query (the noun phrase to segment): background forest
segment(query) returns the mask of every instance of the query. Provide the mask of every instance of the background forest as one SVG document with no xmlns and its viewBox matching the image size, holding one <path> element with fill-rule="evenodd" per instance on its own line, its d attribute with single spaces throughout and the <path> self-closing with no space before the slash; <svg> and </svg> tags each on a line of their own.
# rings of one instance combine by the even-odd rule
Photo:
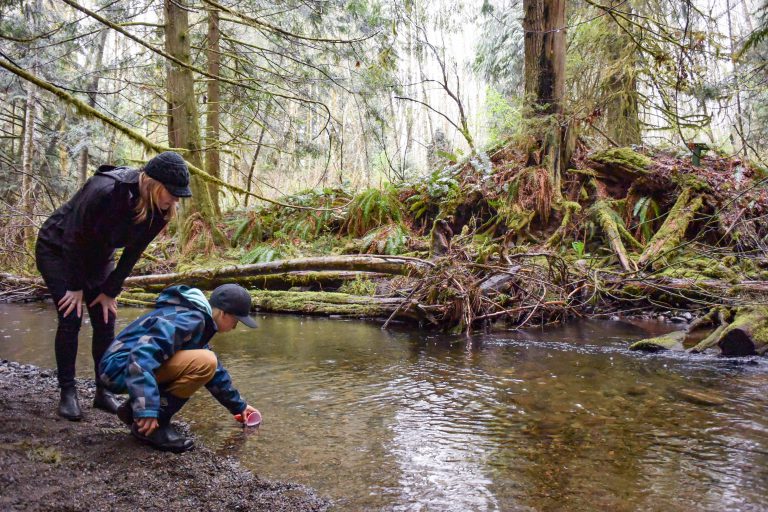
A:
<svg viewBox="0 0 768 512">
<path fill-rule="evenodd" d="M 442 1 L 131 1 L 34 0 L 4 3 L 0 11 L 0 153 L 4 267 L 19 274 L 30 267 L 36 227 L 104 162 L 139 166 L 157 152 L 173 148 L 183 153 L 193 172 L 193 199 L 184 202 L 179 222 L 144 263 L 146 272 L 178 270 L 187 262 L 216 259 L 248 264 L 315 255 L 364 253 L 437 257 L 451 250 L 451 238 L 472 264 L 511 263 L 510 254 L 537 249 L 628 271 L 673 268 L 671 253 L 688 236 L 688 249 L 753 261 L 733 274 L 742 280 L 759 278 L 759 259 L 766 256 L 765 160 L 768 140 L 766 7 L 751 0 L 638 1 L 547 0 L 446 2 Z M 706 278 L 732 275 L 709 262 L 693 264 Z M 463 311 L 479 309 L 462 291 Z M 691 253 L 672 276 L 691 269 Z M 547 287 L 538 303 L 563 304 L 563 300 L 546 300 Z M 373 293 L 363 283 L 357 293 Z"/>
</svg>

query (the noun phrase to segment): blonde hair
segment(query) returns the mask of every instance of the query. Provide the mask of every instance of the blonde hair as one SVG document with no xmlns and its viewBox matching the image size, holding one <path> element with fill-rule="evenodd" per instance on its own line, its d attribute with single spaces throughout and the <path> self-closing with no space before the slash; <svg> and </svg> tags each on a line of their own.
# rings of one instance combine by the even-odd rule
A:
<svg viewBox="0 0 768 512">
<path fill-rule="evenodd" d="M 156 211 L 159 210 L 160 195 L 164 188 L 163 184 L 147 175 L 142 170 L 139 174 L 139 185 L 140 197 L 135 210 L 134 223 L 138 224 L 143 222 L 148 218 L 152 219 Z M 176 207 L 172 207 L 165 211 L 163 219 L 167 221 L 171 220 L 176 215 Z"/>
</svg>

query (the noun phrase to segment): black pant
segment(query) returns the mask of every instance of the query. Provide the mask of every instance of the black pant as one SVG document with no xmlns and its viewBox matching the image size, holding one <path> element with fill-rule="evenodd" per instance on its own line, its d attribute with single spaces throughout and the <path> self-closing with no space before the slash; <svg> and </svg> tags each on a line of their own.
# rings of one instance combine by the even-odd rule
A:
<svg viewBox="0 0 768 512">
<path fill-rule="evenodd" d="M 58 303 L 64 296 L 66 292 L 65 270 L 65 262 L 55 249 L 48 248 L 44 244 L 38 243 L 36 249 L 36 264 L 54 301 L 58 314 L 58 325 L 55 340 L 55 351 L 58 380 L 61 388 L 75 386 L 75 367 L 78 345 L 78 337 L 82 320 L 74 309 L 69 315 L 64 316 L 62 311 L 58 311 Z M 107 323 L 103 319 L 103 311 L 100 303 L 92 307 L 87 307 L 100 293 L 96 288 L 84 288 L 83 293 L 83 302 L 88 311 L 93 330 L 92 351 L 96 381 L 98 384 L 98 365 L 104 353 L 114 338 L 115 316 L 110 310 Z"/>
</svg>

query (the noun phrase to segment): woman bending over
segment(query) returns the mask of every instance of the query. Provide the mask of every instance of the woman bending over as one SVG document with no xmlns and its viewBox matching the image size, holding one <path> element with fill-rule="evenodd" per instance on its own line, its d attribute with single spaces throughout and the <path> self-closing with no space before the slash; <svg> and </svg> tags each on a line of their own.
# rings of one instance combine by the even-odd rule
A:
<svg viewBox="0 0 768 512">
<path fill-rule="evenodd" d="M 151 159 L 141 170 L 103 165 L 70 200 L 54 212 L 39 231 L 36 247 L 36 264 L 58 309 L 58 324 L 55 340 L 55 352 L 61 397 L 58 409 L 58 415 L 73 421 L 81 420 L 82 415 L 75 387 L 75 366 L 83 306 L 88 310 L 93 330 L 92 353 L 96 372 L 103 354 L 113 339 L 117 309 L 115 297 L 120 293 L 123 283 L 146 248 L 174 215 L 179 197 L 191 197 L 188 168 L 183 158 L 175 152 L 165 152 Z M 93 406 L 114 413 L 120 403 L 114 395 L 101 386 L 97 375 L 97 387 Z M 115 266 L 114 255 L 117 248 L 124 248 L 119 261 Z"/>
</svg>

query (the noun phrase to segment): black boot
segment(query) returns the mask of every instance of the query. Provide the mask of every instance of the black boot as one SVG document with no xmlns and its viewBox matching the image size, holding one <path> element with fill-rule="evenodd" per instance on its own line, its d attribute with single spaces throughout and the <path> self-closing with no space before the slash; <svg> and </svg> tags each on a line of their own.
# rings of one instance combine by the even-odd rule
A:
<svg viewBox="0 0 768 512">
<path fill-rule="evenodd" d="M 132 427 L 133 421 L 133 414 L 132 407 L 130 403 L 130 398 L 121 403 L 117 409 L 116 413 L 119 419 L 125 424 Z"/>
<path fill-rule="evenodd" d="M 136 423 L 134 422 L 131 429 L 132 434 L 141 441 L 148 444 L 161 451 L 169 451 L 175 453 L 181 453 L 190 450 L 194 447 L 194 440 L 185 437 L 176 431 L 170 423 L 172 416 L 181 409 L 188 399 L 179 398 L 169 393 L 161 393 L 161 408 L 158 420 L 159 427 L 153 431 L 150 435 L 146 436 L 140 433 Z"/>
<path fill-rule="evenodd" d="M 82 419 L 82 415 L 78 399 L 76 388 L 73 386 L 62 387 L 61 390 L 60 400 L 58 408 L 58 415 L 71 421 L 78 421 Z"/>
<path fill-rule="evenodd" d="M 93 407 L 103 410 L 112 414 L 116 414 L 121 403 L 121 402 L 114 394 L 103 387 L 97 386 L 93 402 Z"/>
</svg>

